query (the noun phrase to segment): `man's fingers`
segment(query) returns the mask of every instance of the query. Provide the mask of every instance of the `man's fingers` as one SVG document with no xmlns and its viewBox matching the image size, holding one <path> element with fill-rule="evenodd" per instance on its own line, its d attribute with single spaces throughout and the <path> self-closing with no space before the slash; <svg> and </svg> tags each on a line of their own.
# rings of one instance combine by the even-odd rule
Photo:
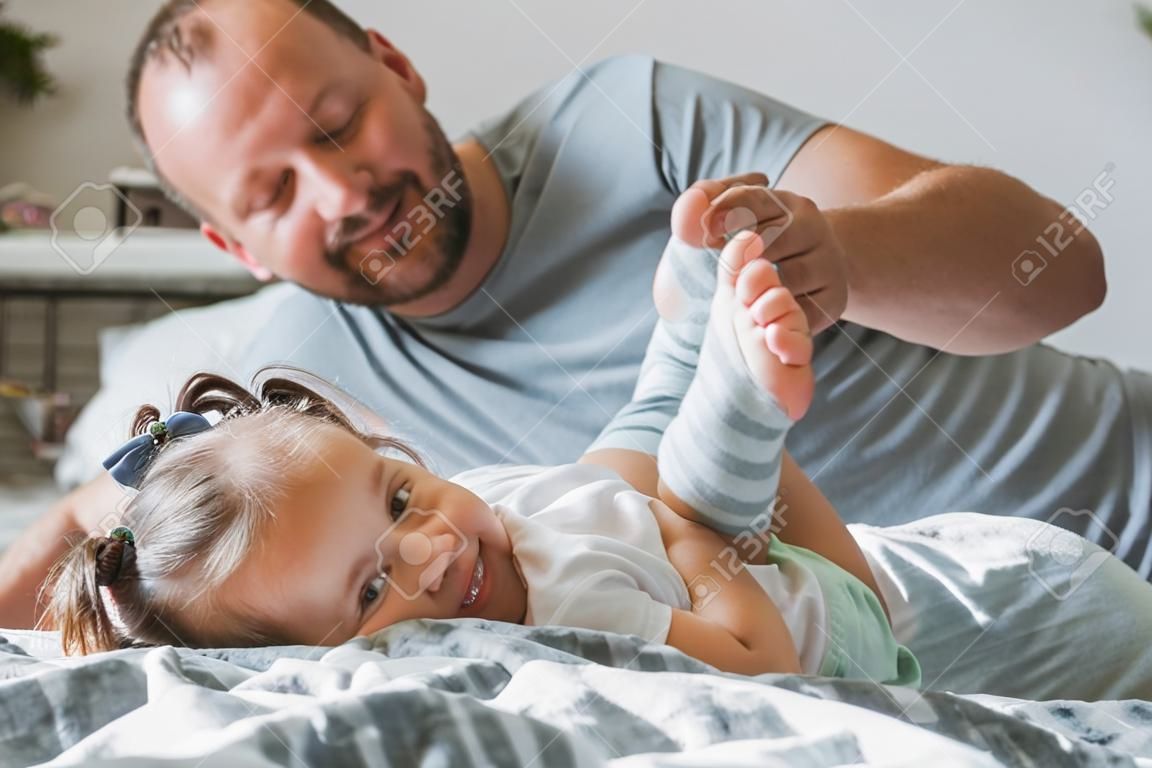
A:
<svg viewBox="0 0 1152 768">
<path fill-rule="evenodd" d="M 831 302 L 831 297 L 825 291 L 815 293 L 797 297 L 797 302 L 804 313 L 812 334 L 815 335 L 826 329 L 836 322 L 843 311 L 843 307 L 837 308 L 832 306 L 828 306 Z"/>
<path fill-rule="evenodd" d="M 763 246 L 763 256 L 775 264 L 810 251 L 812 247 L 811 234 L 801 221 L 792 225 L 788 220 L 778 219 L 758 222 L 754 228 Z"/>
<path fill-rule="evenodd" d="M 826 287 L 821 277 L 811 263 L 812 259 L 807 253 L 799 256 L 792 257 L 775 263 L 779 278 L 782 284 L 797 296 L 816 292 Z"/>
<path fill-rule="evenodd" d="M 767 188 L 745 186 L 725 190 L 715 197 L 700 217 L 706 247 L 720 247 L 724 237 L 738 231 L 771 224 L 780 227 L 786 227 L 794 218 L 779 196 L 765 193 Z"/>
<path fill-rule="evenodd" d="M 702 216 L 709 208 L 713 200 L 730 189 L 752 185 L 766 186 L 769 182 L 767 176 L 761 173 L 748 173 L 721 179 L 709 179 L 696 182 L 678 196 L 672 211 L 672 232 L 680 239 L 694 247 L 703 247 L 705 234 L 702 228 Z M 724 243 L 714 243 L 706 247 L 720 248 Z"/>
<path fill-rule="evenodd" d="M 750 172 L 720 179 L 707 179 L 698 181 L 691 185 L 688 189 L 699 189 L 705 192 L 710 201 L 730 188 L 742 186 L 767 186 L 769 182 L 768 176 L 760 172 Z"/>
</svg>

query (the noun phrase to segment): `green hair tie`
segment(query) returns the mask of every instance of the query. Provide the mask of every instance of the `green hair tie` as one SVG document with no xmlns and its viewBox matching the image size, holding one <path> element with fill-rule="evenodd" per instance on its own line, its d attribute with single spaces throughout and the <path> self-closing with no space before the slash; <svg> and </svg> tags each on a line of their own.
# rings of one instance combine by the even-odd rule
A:
<svg viewBox="0 0 1152 768">
<path fill-rule="evenodd" d="M 164 442 L 168 434 L 167 424 L 163 421 L 154 421 L 149 426 L 148 430 L 155 443 Z"/>
<path fill-rule="evenodd" d="M 118 526 L 109 531 L 107 538 L 118 541 L 124 542 L 128 544 L 135 545 L 135 536 L 132 530 L 125 526 Z"/>
</svg>

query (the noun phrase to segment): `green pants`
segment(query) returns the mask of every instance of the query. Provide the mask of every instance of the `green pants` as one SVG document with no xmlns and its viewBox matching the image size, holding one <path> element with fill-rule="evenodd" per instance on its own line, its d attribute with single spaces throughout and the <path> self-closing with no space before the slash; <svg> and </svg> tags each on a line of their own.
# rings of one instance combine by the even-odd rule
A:
<svg viewBox="0 0 1152 768">
<path fill-rule="evenodd" d="M 921 681 L 921 667 L 910 650 L 897 642 L 879 599 L 869 587 L 849 572 L 815 552 L 782 542 L 773 534 L 767 560 L 784 570 L 787 564 L 811 572 L 821 587 L 827 613 L 826 647 L 819 671 L 820 676 L 844 678 L 868 679 L 878 683 L 917 687 Z"/>
</svg>

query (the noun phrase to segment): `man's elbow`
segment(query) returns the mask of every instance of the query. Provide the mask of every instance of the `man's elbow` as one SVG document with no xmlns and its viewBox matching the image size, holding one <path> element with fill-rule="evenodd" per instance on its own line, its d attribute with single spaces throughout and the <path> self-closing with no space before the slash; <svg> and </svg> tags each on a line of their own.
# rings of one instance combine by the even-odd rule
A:
<svg viewBox="0 0 1152 768">
<path fill-rule="evenodd" d="M 1001 313 L 987 327 L 996 330 L 982 336 L 974 331 L 948 343 L 948 352 L 962 355 L 986 355 L 1012 352 L 1042 341 L 1050 335 L 1070 326 L 1102 305 L 1108 292 L 1101 247 L 1095 237 L 1085 229 L 1055 258 L 1042 265 L 1047 271 L 1035 280 L 1035 284 L 1044 286 L 1040 292 L 1031 290 L 1031 282 L 1023 282 L 1013 301 L 1000 304 Z"/>
<path fill-rule="evenodd" d="M 1106 297 L 1108 288 L 1102 248 L 1094 235 L 1085 228 L 1083 234 L 1087 236 L 1085 259 L 1090 263 L 1089 275 L 1090 285 L 1088 292 L 1089 305 L 1084 314 L 1094 311 L 1102 306 Z"/>
<path fill-rule="evenodd" d="M 1069 316 L 1065 318 L 1062 327 L 1069 325 L 1101 307 L 1107 295 L 1107 280 L 1105 271 L 1103 251 L 1097 239 L 1086 227 L 1075 239 L 1073 248 L 1061 255 L 1061 260 L 1071 261 L 1076 267 L 1072 270 L 1076 278 L 1069 282 L 1068 300 L 1066 310 Z"/>
</svg>

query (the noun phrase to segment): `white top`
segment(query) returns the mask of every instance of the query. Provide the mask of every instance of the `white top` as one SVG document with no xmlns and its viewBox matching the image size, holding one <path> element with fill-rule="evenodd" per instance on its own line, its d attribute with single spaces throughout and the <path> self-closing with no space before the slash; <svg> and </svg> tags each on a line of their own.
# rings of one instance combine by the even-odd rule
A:
<svg viewBox="0 0 1152 768">
<path fill-rule="evenodd" d="M 467 471 L 451 478 L 486 500 L 507 528 L 518 567 L 528 589 L 527 624 L 571 626 L 635 635 L 655 644 L 667 641 L 673 609 L 692 609 L 685 581 L 669 561 L 650 505 L 663 503 L 638 492 L 608 468 L 592 465 L 564 465 L 556 467 L 524 466 L 489 466 Z M 791 561 L 783 565 L 754 565 L 747 568 L 776 603 L 795 641 L 804 673 L 817 674 L 825 649 L 826 606 L 815 575 Z M 716 562 L 719 569 L 711 583 L 708 576 L 694 580 L 694 588 L 707 589 L 723 586 L 722 571 L 729 558 L 720 555 Z"/>
</svg>

